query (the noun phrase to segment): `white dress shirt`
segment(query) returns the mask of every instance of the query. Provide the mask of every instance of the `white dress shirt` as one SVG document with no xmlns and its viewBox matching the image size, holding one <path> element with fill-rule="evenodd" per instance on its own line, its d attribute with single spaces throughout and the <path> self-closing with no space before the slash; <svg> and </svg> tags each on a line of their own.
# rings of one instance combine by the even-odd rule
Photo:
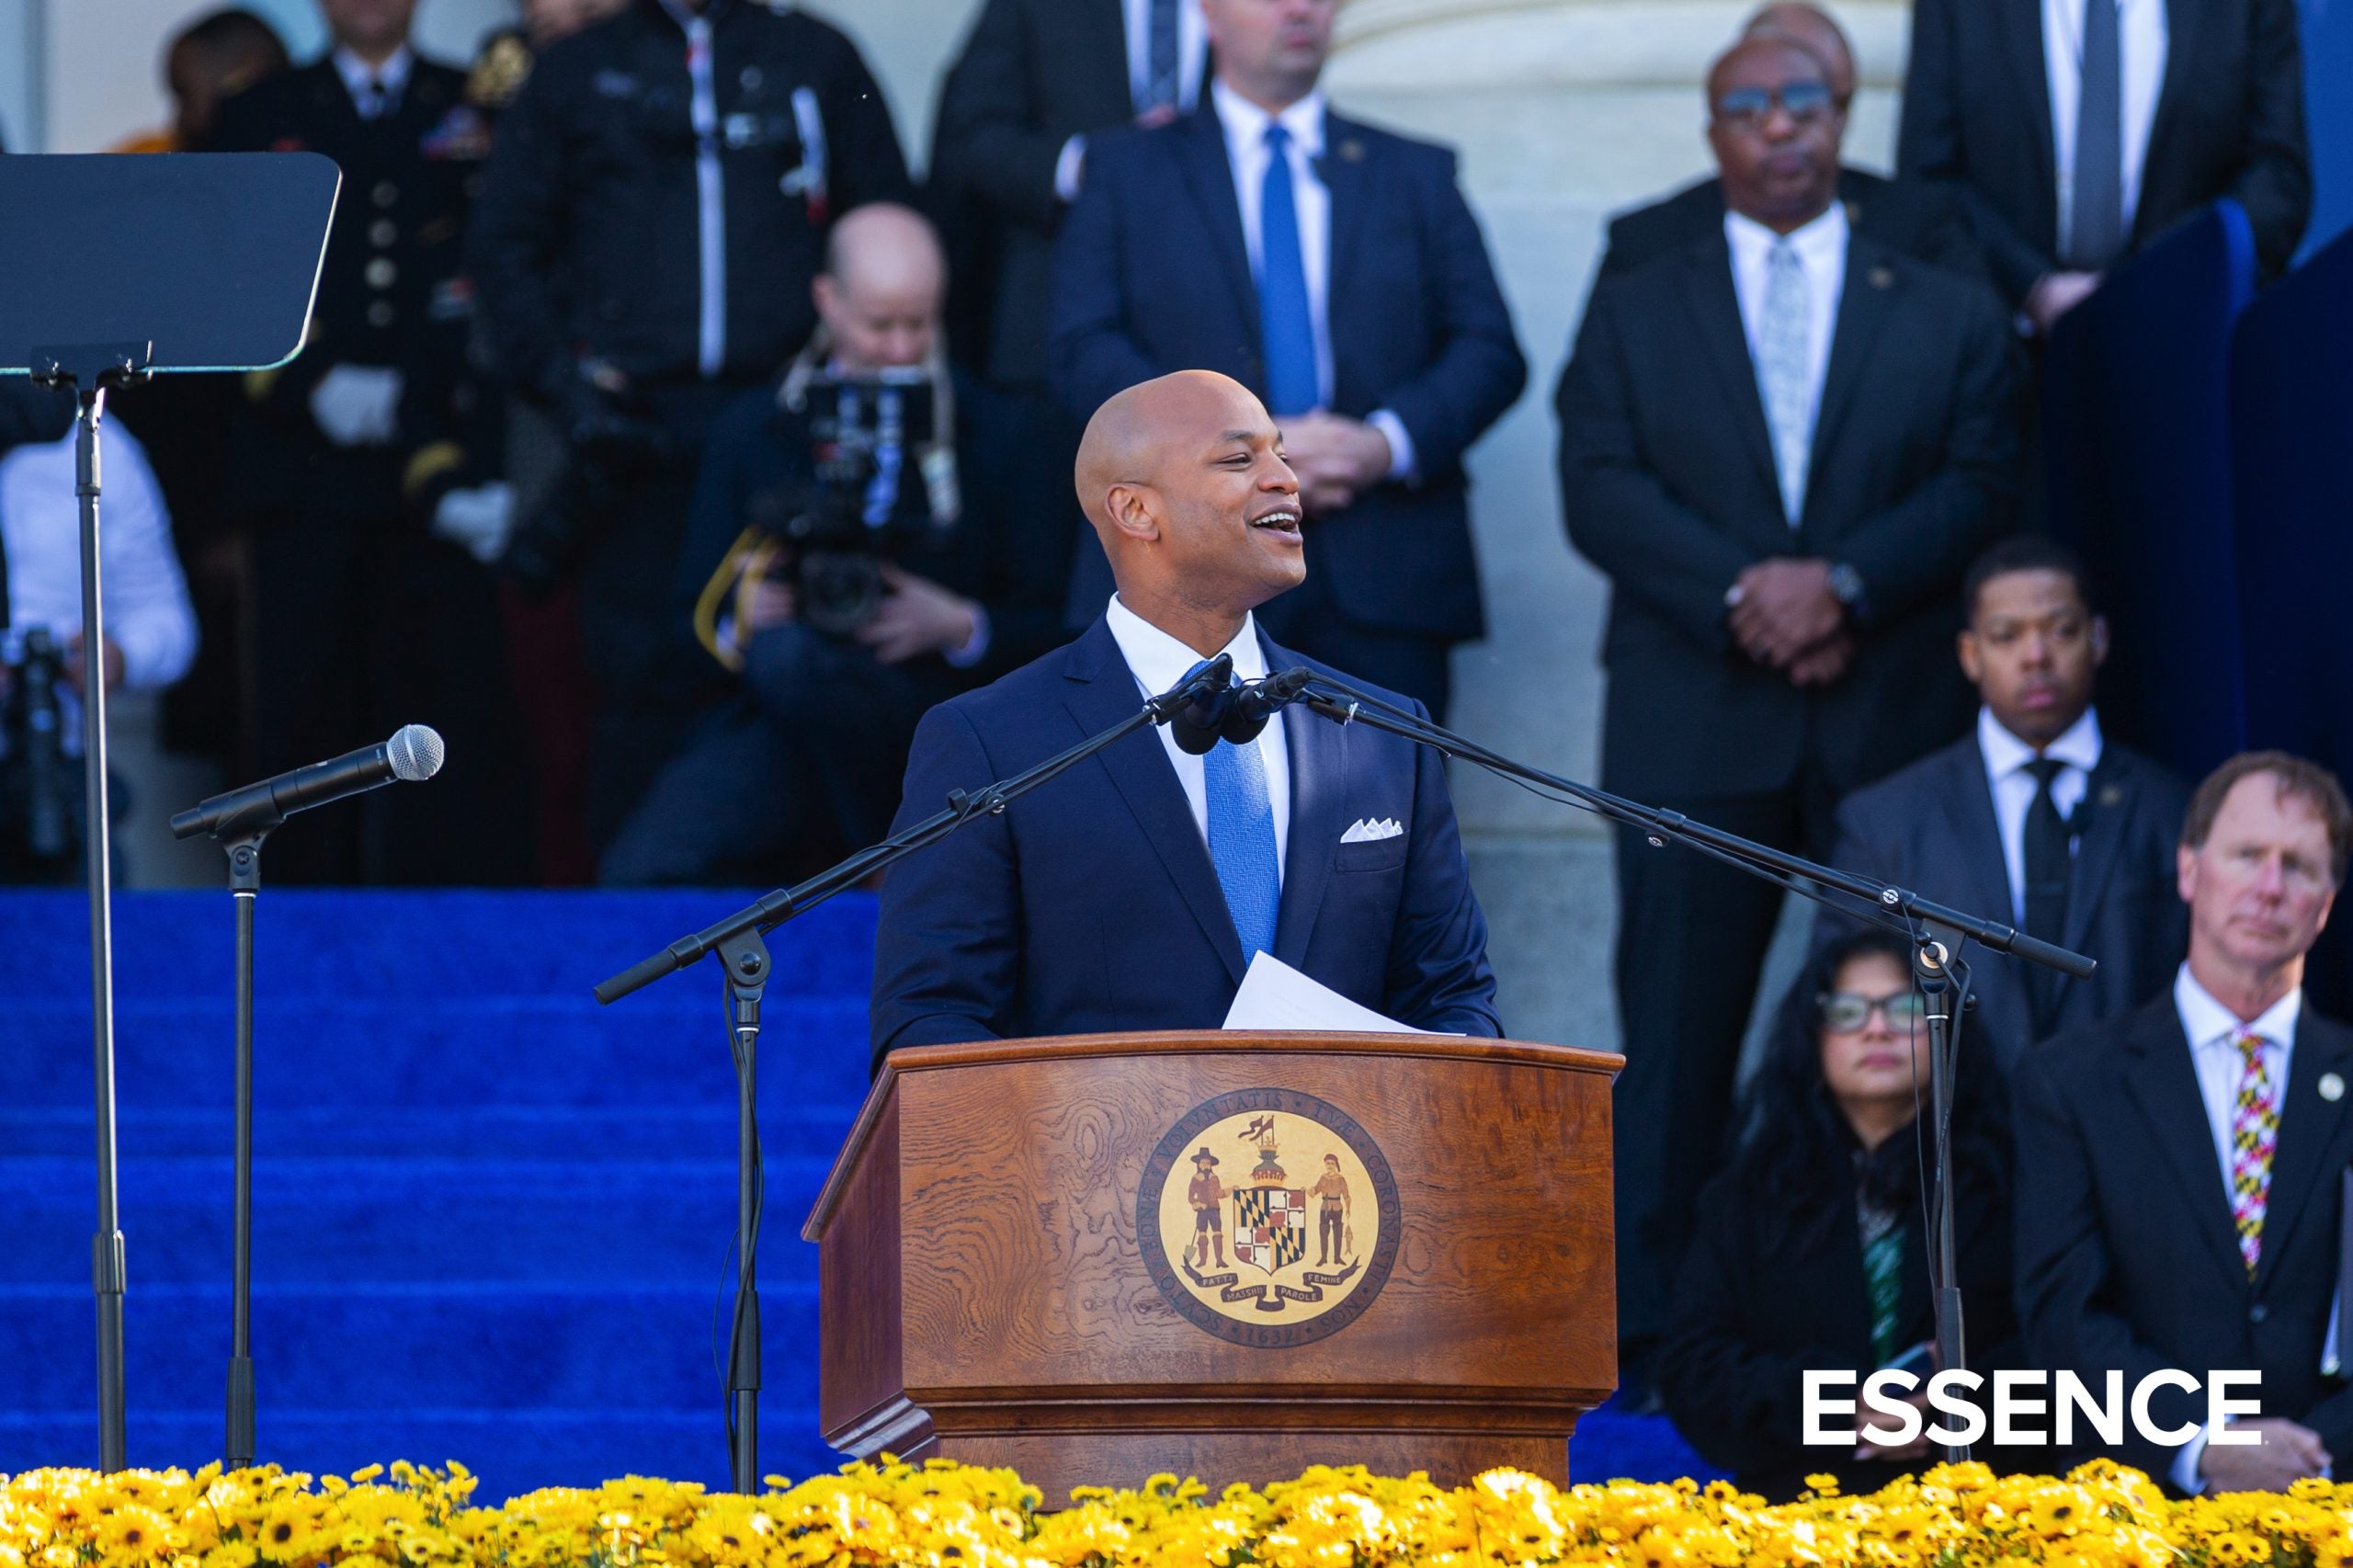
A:
<svg viewBox="0 0 2353 1568">
<path fill-rule="evenodd" d="M 1785 236 L 1737 212 L 1726 211 L 1724 229 L 1731 254 L 1734 290 L 1753 365 L 1760 363 L 1770 253 L 1774 245 L 1786 238 L 1802 267 L 1809 298 L 1807 429 L 1810 437 L 1815 426 L 1845 281 L 1849 227 L 1843 203 L 1834 201 L 1823 214 Z M 1800 514 L 1792 514 L 1790 520 L 1794 529 Z"/>
<path fill-rule="evenodd" d="M 2038 787 L 2027 766 L 2041 754 L 2064 764 L 2051 784 L 2053 803 L 2063 816 L 2071 816 L 2087 793 L 2089 777 L 2097 766 L 2105 746 L 2095 711 L 2089 709 L 2040 754 L 2007 731 L 1986 708 L 1980 708 L 1977 733 L 2000 837 L 2015 925 L 2024 926 L 2025 911 L 2024 824 Z"/>
<path fill-rule="evenodd" d="M 380 86 L 383 95 L 376 112 L 382 115 L 392 112 L 400 101 L 411 72 L 415 56 L 405 42 L 381 64 L 370 66 L 347 49 L 339 46 L 332 51 L 332 62 L 363 118 L 369 118 L 366 90 L 371 81 Z"/>
<path fill-rule="evenodd" d="M 142 447 L 125 428 L 115 424 L 103 436 L 102 556 L 105 631 L 122 652 L 125 687 L 148 690 L 169 685 L 186 674 L 195 655 L 199 632 L 172 540 L 169 517 Z M 82 625 L 78 499 L 74 433 L 56 440 L 18 446 L 0 459 L 0 551 L 7 562 L 7 630 L 0 638 L 12 661 L 28 629 L 47 628 L 61 652 Z M 65 751 L 79 756 L 82 744 L 80 703 L 70 689 L 58 687 Z"/>
<path fill-rule="evenodd" d="M 2058 254 L 2067 255 L 2072 229 L 2073 178 L 2080 91 L 2083 20 L 2086 3 L 2112 3 L 2118 5 L 2120 98 L 2120 218 L 2129 236 L 2134 221 L 2151 131 L 2165 74 L 2169 40 L 2165 0 L 2041 0 L 2041 17 L 2055 166 Z"/>
<path fill-rule="evenodd" d="M 2186 960 L 2178 970 L 2173 994 L 2180 1022 L 2190 1049 L 2217 1161 L 2225 1204 L 2232 1202 L 2233 1131 L 2236 1099 L 2246 1063 L 2234 1040 L 2243 1028 L 2263 1038 L 2262 1056 L 2277 1105 L 2285 1105 L 2292 1048 L 2302 1001 L 2301 989 L 2290 991 L 2249 1024 L 2243 1022 L 2198 982 Z M 2201 1462 L 2211 1426 L 2181 1448 L 2172 1467 L 2172 1477 L 2183 1491 L 2193 1494 L 2202 1490 Z M 2333 1314 L 2330 1339 L 2335 1336 Z"/>
<path fill-rule="evenodd" d="M 1142 695 L 1154 697 L 1176 686 L 1203 659 L 1193 649 L 1129 609 L 1115 593 L 1107 610 L 1107 623 Z M 1277 711 L 1255 741 L 1265 773 L 1273 822 L 1279 883 L 1287 851 L 1290 806 L 1288 761 L 1283 713 Z M 1208 843 L 1208 810 L 1204 758 L 1183 752 L 1167 724 L 1156 728 L 1204 843 Z M 1236 679 L 1258 679 L 1267 672 L 1253 616 L 1245 616 L 1241 631 L 1222 652 L 1232 656 Z"/>
<path fill-rule="evenodd" d="M 1328 317 L 1331 218 L 1329 191 L 1316 167 L 1324 149 L 1325 100 L 1319 88 L 1274 116 L 1248 101 L 1219 81 L 1212 81 L 1210 97 L 1225 135 L 1251 273 L 1256 278 L 1263 268 L 1262 189 L 1270 156 L 1266 142 L 1268 127 L 1279 119 L 1289 135 L 1287 149 L 1313 333 L 1320 404 L 1328 408 L 1334 390 L 1334 362 Z M 1405 479 L 1414 473 L 1414 447 L 1399 417 L 1383 408 L 1368 415 L 1365 422 L 1384 434 L 1392 452 L 1389 478 Z M 1269 409 L 1278 418 L 1307 411 Z"/>
</svg>

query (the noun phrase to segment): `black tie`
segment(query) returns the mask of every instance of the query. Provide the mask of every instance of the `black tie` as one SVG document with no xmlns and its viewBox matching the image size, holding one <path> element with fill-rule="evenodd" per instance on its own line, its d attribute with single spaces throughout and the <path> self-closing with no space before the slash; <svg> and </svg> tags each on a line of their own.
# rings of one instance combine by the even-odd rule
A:
<svg viewBox="0 0 2353 1568">
<path fill-rule="evenodd" d="M 2120 34 L 2117 0 L 2086 0 L 2081 40 L 2078 108 L 2068 241 L 2068 260 L 2077 270 L 2102 270 L 2123 250 L 2126 238 L 2122 210 L 2122 176 Z"/>
<path fill-rule="evenodd" d="M 386 107 L 387 92 L 382 80 L 372 74 L 362 85 L 359 98 L 359 111 L 362 120 L 372 122 L 381 116 Z"/>
<path fill-rule="evenodd" d="M 2040 756 L 2024 765 L 2036 782 L 2036 790 L 2027 811 L 2023 829 L 2023 926 L 2029 934 L 2054 943 L 2063 942 L 2072 866 L 2070 824 L 2052 800 L 2052 786 L 2066 764 L 2056 758 Z M 2055 1022 L 2062 978 L 2040 965 L 2028 966 L 2029 995 L 2038 1039 L 2048 1033 Z"/>
</svg>

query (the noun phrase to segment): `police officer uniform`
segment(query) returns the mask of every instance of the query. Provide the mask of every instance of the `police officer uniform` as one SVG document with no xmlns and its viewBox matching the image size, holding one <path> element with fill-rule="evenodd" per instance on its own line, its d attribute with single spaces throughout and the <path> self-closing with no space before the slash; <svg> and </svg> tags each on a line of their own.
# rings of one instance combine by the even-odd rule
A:
<svg viewBox="0 0 2353 1568">
<path fill-rule="evenodd" d="M 505 675 L 495 584 L 485 568 L 429 531 L 431 481 L 446 461 L 451 423 L 472 417 L 483 389 L 465 374 L 474 295 L 460 269 L 464 226 L 489 149 L 489 120 L 465 96 L 465 74 L 403 50 L 373 71 L 344 52 L 258 84 L 222 107 L 216 142 L 224 151 L 316 151 L 335 160 L 344 176 L 305 347 L 290 366 L 247 377 L 232 498 L 253 531 L 256 770 L 272 773 L 380 740 L 402 722 L 427 722 L 444 733 L 449 760 L 428 789 L 381 791 L 361 810 L 327 813 L 269 846 L 272 881 L 504 882 L 529 876 L 529 802 Z M 339 443 L 322 428 L 313 395 L 345 367 L 400 376 L 388 438 Z"/>
<path fill-rule="evenodd" d="M 722 407 L 780 369 L 814 326 L 810 293 L 832 217 L 861 203 L 910 196 L 903 155 L 878 86 L 847 37 L 810 17 L 746 0 L 637 0 L 625 10 L 548 48 L 501 120 L 469 248 L 503 370 L 513 383 L 557 409 L 581 457 L 627 446 L 631 460 L 613 464 L 576 530 L 583 641 L 599 705 L 589 805 L 591 838 L 608 837 L 676 738 L 678 687 L 692 648 L 667 608 L 698 456 Z"/>
</svg>

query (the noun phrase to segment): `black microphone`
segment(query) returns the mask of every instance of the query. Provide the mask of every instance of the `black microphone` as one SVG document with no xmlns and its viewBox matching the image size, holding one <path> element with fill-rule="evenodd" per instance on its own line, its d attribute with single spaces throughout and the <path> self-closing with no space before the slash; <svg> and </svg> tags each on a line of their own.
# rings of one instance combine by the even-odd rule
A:
<svg viewBox="0 0 2353 1568">
<path fill-rule="evenodd" d="M 1240 745 L 1256 741 L 1275 711 L 1301 699 L 1313 674 L 1304 667 L 1299 667 L 1238 686 L 1224 686 L 1197 695 L 1172 722 L 1172 733 L 1181 749 L 1192 755 L 1205 755 L 1221 742 Z"/>
<path fill-rule="evenodd" d="M 1203 755 L 1212 749 L 1220 737 L 1220 730 L 1233 699 L 1231 654 L 1221 653 L 1191 673 L 1184 683 L 1167 694 L 1170 699 L 1182 699 L 1167 708 L 1163 718 L 1180 749 L 1190 755 Z"/>
<path fill-rule="evenodd" d="M 294 812 L 372 790 L 392 781 L 421 781 L 438 773 L 445 758 L 442 738 L 429 727 L 413 724 L 403 727 L 387 742 L 357 750 L 335 759 L 305 767 L 215 796 L 171 818 L 174 836 L 183 839 L 201 835 L 230 836 L 273 828 Z"/>
<path fill-rule="evenodd" d="M 1274 712 L 1301 699 L 1313 676 L 1311 670 L 1302 665 L 1261 678 L 1243 687 L 1235 696 L 1226 732 L 1229 738 L 1234 738 L 1233 730 L 1247 725 L 1247 733 L 1237 738 L 1245 740 L 1255 738 Z"/>
</svg>

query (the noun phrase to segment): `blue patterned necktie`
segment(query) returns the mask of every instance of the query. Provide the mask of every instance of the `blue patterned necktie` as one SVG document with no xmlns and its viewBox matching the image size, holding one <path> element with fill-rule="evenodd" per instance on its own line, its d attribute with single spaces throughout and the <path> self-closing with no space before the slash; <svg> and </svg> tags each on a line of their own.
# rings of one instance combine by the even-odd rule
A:
<svg viewBox="0 0 2353 1568">
<path fill-rule="evenodd" d="M 1278 418 L 1304 413 L 1321 404 L 1313 332 L 1288 147 L 1289 134 L 1279 121 L 1273 121 L 1265 132 L 1268 157 L 1263 180 L 1260 204 L 1261 254 L 1258 287 L 1267 406 Z"/>
<path fill-rule="evenodd" d="M 1140 113 L 1158 109 L 1176 109 L 1178 106 L 1180 83 L 1178 0 L 1147 0 L 1147 80 L 1143 98 L 1135 106 Z"/>
<path fill-rule="evenodd" d="M 1246 962 L 1256 952 L 1273 950 L 1279 914 L 1280 891 L 1272 806 L 1266 770 L 1256 741 L 1238 744 L 1222 740 L 1203 757 L 1209 851 Z"/>
<path fill-rule="evenodd" d="M 1809 378 L 1811 301 L 1802 262 L 1787 239 L 1779 239 L 1768 252 L 1767 284 L 1759 337 L 1758 374 L 1786 520 L 1792 528 L 1799 527 L 1805 495 L 1813 430 Z"/>
</svg>

